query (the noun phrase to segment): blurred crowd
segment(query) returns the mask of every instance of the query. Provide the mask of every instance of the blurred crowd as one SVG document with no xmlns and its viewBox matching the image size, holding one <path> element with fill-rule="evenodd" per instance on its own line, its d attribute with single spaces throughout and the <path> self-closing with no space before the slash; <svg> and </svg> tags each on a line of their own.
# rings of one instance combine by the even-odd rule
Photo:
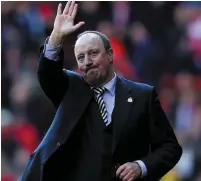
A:
<svg viewBox="0 0 201 181">
<path fill-rule="evenodd" d="M 119 76 L 127 78 L 131 80 L 150 84 L 156 87 L 158 93 L 163 107 L 176 133 L 178 139 L 183 148 L 183 154 L 178 164 L 160 180 L 165 181 L 201 181 L 201 2 L 137 2 L 115 1 L 106 2 L 90 1 L 78 2 L 79 6 L 78 14 L 75 24 L 79 21 L 85 21 L 86 25 L 77 32 L 71 35 L 64 43 L 65 59 L 65 68 L 72 70 L 77 71 L 76 63 L 73 51 L 73 46 L 75 42 L 77 34 L 85 30 L 97 30 L 107 35 L 111 42 L 114 52 L 114 60 L 115 70 Z M 1 6 L 1 79 L 1 173 L 1 181 L 15 181 L 21 174 L 30 155 L 40 142 L 50 125 L 56 111 L 50 101 L 46 98 L 39 85 L 36 74 L 37 64 L 39 53 L 39 48 L 50 34 L 52 30 L 58 2 L 31 2 L 27 1 L 21 2 L 16 2 L 2 1 Z M 63 6 L 66 2 L 62 2 Z"/>
</svg>

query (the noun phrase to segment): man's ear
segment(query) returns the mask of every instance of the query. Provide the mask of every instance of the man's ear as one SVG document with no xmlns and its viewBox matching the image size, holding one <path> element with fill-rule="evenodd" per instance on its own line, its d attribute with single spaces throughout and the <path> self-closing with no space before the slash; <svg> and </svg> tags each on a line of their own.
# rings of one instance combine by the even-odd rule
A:
<svg viewBox="0 0 201 181">
<path fill-rule="evenodd" d="M 113 51 L 111 47 L 108 51 L 108 57 L 111 63 L 113 60 Z"/>
</svg>

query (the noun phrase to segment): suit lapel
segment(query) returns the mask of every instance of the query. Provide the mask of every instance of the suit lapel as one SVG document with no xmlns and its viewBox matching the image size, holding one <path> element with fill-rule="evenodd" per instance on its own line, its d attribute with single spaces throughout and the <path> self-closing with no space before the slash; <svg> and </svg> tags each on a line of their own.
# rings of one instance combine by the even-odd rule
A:
<svg viewBox="0 0 201 181">
<path fill-rule="evenodd" d="M 76 79 L 72 82 L 71 87 L 66 94 L 63 99 L 58 109 L 53 122 L 47 133 L 46 137 L 43 140 L 42 144 L 40 144 L 41 153 L 42 161 L 43 162 L 45 163 L 53 153 L 54 152 L 58 149 L 60 144 L 64 144 L 68 139 L 72 133 L 78 122 L 89 104 L 90 100 L 92 99 L 93 95 L 90 89 L 82 79 L 80 78 L 81 79 Z"/>
<path fill-rule="evenodd" d="M 112 153 L 114 153 L 115 149 L 117 146 L 119 139 L 122 134 L 122 132 L 128 119 L 129 113 L 135 101 L 135 100 L 132 96 L 131 98 L 131 93 L 132 89 L 129 86 L 127 82 L 118 77 L 117 76 L 117 81 L 115 95 L 115 104 L 113 112 L 112 117 L 114 121 L 114 133 L 113 140 Z"/>
<path fill-rule="evenodd" d="M 93 95 L 88 85 L 83 80 L 78 83 L 79 82 L 75 82 L 72 89 L 71 88 L 71 93 L 65 97 L 63 102 L 62 104 L 65 109 L 63 112 L 64 116 L 62 117 L 64 118 L 63 122 L 64 124 L 61 131 L 61 141 L 64 143 L 69 136 L 72 132 L 72 131 L 80 119 L 81 115 L 82 116 L 88 105 L 93 96 Z M 69 122 L 66 120 L 68 117 L 68 120 L 73 120 Z M 64 106 L 66 105 L 70 106 L 67 108 Z"/>
</svg>

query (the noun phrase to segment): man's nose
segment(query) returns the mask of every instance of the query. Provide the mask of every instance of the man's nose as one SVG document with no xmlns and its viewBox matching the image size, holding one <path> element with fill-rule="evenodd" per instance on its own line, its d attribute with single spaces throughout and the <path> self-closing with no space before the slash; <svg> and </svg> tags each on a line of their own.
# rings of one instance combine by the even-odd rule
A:
<svg viewBox="0 0 201 181">
<path fill-rule="evenodd" d="M 86 57 L 85 60 L 85 66 L 88 66 L 92 64 L 92 60 L 88 57 Z"/>
</svg>

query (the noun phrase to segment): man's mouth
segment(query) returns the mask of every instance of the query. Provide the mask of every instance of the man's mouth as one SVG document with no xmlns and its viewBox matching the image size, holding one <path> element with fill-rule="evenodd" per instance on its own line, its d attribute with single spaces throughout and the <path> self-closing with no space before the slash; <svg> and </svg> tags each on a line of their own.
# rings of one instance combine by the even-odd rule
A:
<svg viewBox="0 0 201 181">
<path fill-rule="evenodd" d="M 89 71 L 93 71 L 97 69 L 98 68 L 94 67 L 92 68 L 86 69 L 86 73 L 91 72 Z"/>
</svg>

